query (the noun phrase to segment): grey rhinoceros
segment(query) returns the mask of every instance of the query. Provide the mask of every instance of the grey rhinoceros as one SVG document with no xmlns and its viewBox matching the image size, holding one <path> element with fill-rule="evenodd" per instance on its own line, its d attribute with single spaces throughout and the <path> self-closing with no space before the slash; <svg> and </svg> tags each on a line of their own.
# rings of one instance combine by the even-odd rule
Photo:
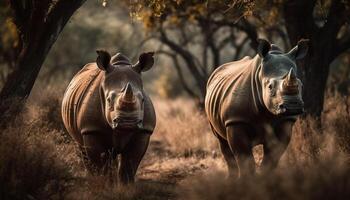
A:
<svg viewBox="0 0 350 200">
<path fill-rule="evenodd" d="M 254 58 L 246 57 L 238 61 L 227 63 L 217 68 L 210 77 L 207 83 L 207 91 L 205 99 L 205 110 L 213 132 L 218 139 L 221 151 L 227 163 L 229 171 L 229 175 L 238 177 L 243 174 L 251 172 L 255 170 L 255 164 L 251 149 L 258 144 L 263 144 L 264 156 L 263 155 L 262 167 L 275 167 L 284 151 L 288 145 L 291 137 L 292 128 L 297 116 L 303 112 L 302 85 L 296 74 L 297 69 L 296 60 L 303 58 L 306 54 L 308 49 L 307 40 L 300 40 L 297 46 L 287 53 L 283 53 L 276 45 L 272 44 L 265 40 L 259 40 L 258 53 Z"/>
<path fill-rule="evenodd" d="M 123 183 L 133 182 L 135 174 L 139 164 L 145 153 L 148 146 L 150 137 L 154 129 L 156 122 L 156 117 L 152 101 L 143 89 L 143 83 L 141 77 L 141 73 L 150 69 L 154 65 L 153 52 L 140 54 L 139 61 L 133 66 L 127 57 L 119 53 L 112 58 L 108 52 L 104 51 L 97 51 L 98 55 L 96 63 L 91 63 L 86 65 L 74 76 L 65 92 L 62 104 L 62 116 L 64 124 L 68 132 L 75 140 L 80 147 L 85 158 L 85 164 L 90 171 L 99 172 L 105 171 L 106 167 L 111 159 L 115 159 L 118 154 L 120 154 L 119 180 Z"/>
</svg>

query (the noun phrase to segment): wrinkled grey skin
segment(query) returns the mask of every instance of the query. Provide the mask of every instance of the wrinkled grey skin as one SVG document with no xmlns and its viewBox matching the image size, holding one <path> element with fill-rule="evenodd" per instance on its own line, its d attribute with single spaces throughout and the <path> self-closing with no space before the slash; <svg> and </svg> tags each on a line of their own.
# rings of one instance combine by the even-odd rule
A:
<svg viewBox="0 0 350 200">
<path fill-rule="evenodd" d="M 150 69 L 154 62 L 153 57 L 153 53 L 143 53 L 140 57 L 138 63 L 132 65 L 128 58 L 119 53 L 112 58 L 107 51 L 97 51 L 98 55 L 96 62 L 88 64 L 74 76 L 65 93 L 62 104 L 62 113 L 63 121 L 68 132 L 76 141 L 82 150 L 87 168 L 93 172 L 107 172 L 111 161 L 120 153 L 120 165 L 118 176 L 121 183 L 129 183 L 134 181 L 134 177 L 139 164 L 147 149 L 150 137 L 154 129 L 156 122 L 156 118 L 154 108 L 150 99 L 143 89 L 143 84 L 141 78 L 141 73 Z"/>
<path fill-rule="evenodd" d="M 246 57 L 241 60 L 225 64 L 216 69 L 212 74 L 207 83 L 207 91 L 205 101 L 205 109 L 213 132 L 217 137 L 219 141 L 222 153 L 227 163 L 230 176 L 238 177 L 255 170 L 255 164 L 251 149 L 258 144 L 263 144 L 264 154 L 262 165 L 263 169 L 273 168 L 277 165 L 280 158 L 289 143 L 291 136 L 292 128 L 297 116 L 303 112 L 302 89 L 302 84 L 296 75 L 297 68 L 296 60 L 303 58 L 306 54 L 308 49 L 306 40 L 301 40 L 289 53 L 283 53 L 276 45 L 272 45 L 265 40 L 259 40 L 258 55 L 253 58 Z"/>
</svg>

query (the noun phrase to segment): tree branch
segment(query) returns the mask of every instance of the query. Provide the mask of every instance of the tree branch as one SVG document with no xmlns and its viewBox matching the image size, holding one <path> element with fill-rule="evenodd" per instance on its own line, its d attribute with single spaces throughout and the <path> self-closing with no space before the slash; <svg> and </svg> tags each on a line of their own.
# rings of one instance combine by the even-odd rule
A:
<svg viewBox="0 0 350 200">
<path fill-rule="evenodd" d="M 273 26 L 266 29 L 266 32 L 270 33 L 274 33 L 278 35 L 282 41 L 283 43 L 284 49 L 287 49 L 288 47 L 288 37 L 286 33 L 278 26 Z M 273 36 L 273 34 L 269 34 L 272 36 Z"/>
<path fill-rule="evenodd" d="M 226 26 L 234 28 L 236 28 L 241 31 L 245 32 L 250 39 L 251 41 L 251 46 L 253 49 L 257 49 L 258 43 L 257 41 L 258 37 L 257 28 L 251 23 L 247 20 L 243 18 L 236 23 L 231 21 L 223 20 L 211 20 L 210 22 L 215 24 L 219 26 Z"/>
<path fill-rule="evenodd" d="M 215 41 L 213 37 L 216 32 L 221 28 L 217 26 L 216 27 L 210 26 L 210 20 L 207 19 L 209 18 L 202 18 L 198 20 L 199 22 L 200 29 L 204 32 L 204 40 L 205 46 L 209 47 L 210 50 L 213 56 L 213 63 L 214 67 L 220 65 L 220 51 L 218 47 L 216 46 Z M 205 68 L 204 66 L 203 69 Z"/>
<path fill-rule="evenodd" d="M 333 37 L 333 34 L 335 37 L 339 30 L 346 20 L 345 15 L 345 5 L 340 1 L 342 0 L 331 0 L 332 3 L 330 7 L 329 12 L 326 23 L 325 24 L 321 29 L 321 31 L 325 33 L 327 36 L 328 37 Z"/>
<path fill-rule="evenodd" d="M 24 34 L 25 33 L 28 26 L 28 22 L 30 18 L 30 14 L 33 6 L 31 1 L 21 0 L 9 0 L 11 9 L 12 9 L 14 16 L 13 14 L 14 23 L 15 23 L 19 33 L 23 40 Z"/>
<path fill-rule="evenodd" d="M 230 35 L 220 41 L 217 48 L 220 50 L 222 49 L 227 45 L 228 45 L 231 40 L 233 40 L 231 33 Z"/>
<path fill-rule="evenodd" d="M 44 25 L 45 27 L 45 31 L 42 39 L 55 41 L 72 15 L 86 0 L 59 0 L 61 1 L 57 1 L 55 5 L 51 8 L 49 13 L 47 15 L 46 20 Z M 44 47 L 48 52 L 49 48 L 50 47 Z"/>
<path fill-rule="evenodd" d="M 234 60 L 238 60 L 241 53 L 243 49 L 243 48 L 248 41 L 249 41 L 249 37 L 245 37 L 242 42 L 238 45 L 236 47 L 236 53 L 233 59 Z"/>
<path fill-rule="evenodd" d="M 180 82 L 185 90 L 190 96 L 195 98 L 199 98 L 190 88 L 186 82 L 185 78 L 184 78 L 182 70 L 177 57 L 176 54 L 168 52 L 168 51 L 161 50 L 156 52 L 158 53 L 156 54 L 163 54 L 171 58 L 173 62 L 175 68 L 177 72 Z"/>
<path fill-rule="evenodd" d="M 159 40 L 168 46 L 168 47 L 179 54 L 184 60 L 189 70 L 192 74 L 197 84 L 199 89 L 204 96 L 205 93 L 205 85 L 206 79 L 199 71 L 194 61 L 195 60 L 193 55 L 191 53 L 184 49 L 180 46 L 169 39 L 165 32 L 161 27 L 159 30 L 160 36 Z"/>
</svg>

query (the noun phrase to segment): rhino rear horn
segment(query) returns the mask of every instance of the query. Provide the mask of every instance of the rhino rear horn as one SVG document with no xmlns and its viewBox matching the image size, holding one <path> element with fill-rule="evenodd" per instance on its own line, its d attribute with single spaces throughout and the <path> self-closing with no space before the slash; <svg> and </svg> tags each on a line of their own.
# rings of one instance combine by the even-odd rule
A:
<svg viewBox="0 0 350 200">
<path fill-rule="evenodd" d="M 257 42 L 258 40 L 258 45 L 257 52 L 261 58 L 265 58 L 270 50 L 271 49 L 271 45 L 267 40 L 263 39 L 258 39 Z"/>
<path fill-rule="evenodd" d="M 290 50 L 287 54 L 287 55 L 293 59 L 300 59 L 304 58 L 307 54 L 308 50 L 308 46 L 309 40 L 307 39 L 302 39 L 298 42 L 297 46 Z"/>
<path fill-rule="evenodd" d="M 154 62 L 154 57 L 153 59 L 154 53 L 155 52 L 148 52 L 146 53 L 142 53 L 139 58 L 138 62 L 134 65 L 133 64 L 133 69 L 137 72 L 139 73 L 144 72 L 148 70 L 153 66 Z"/>
<path fill-rule="evenodd" d="M 113 70 L 113 68 L 110 63 L 111 57 L 109 53 L 107 51 L 103 50 L 96 50 L 96 52 L 98 55 L 97 60 L 96 58 L 96 63 L 98 67 L 102 70 L 109 72 Z"/>
</svg>

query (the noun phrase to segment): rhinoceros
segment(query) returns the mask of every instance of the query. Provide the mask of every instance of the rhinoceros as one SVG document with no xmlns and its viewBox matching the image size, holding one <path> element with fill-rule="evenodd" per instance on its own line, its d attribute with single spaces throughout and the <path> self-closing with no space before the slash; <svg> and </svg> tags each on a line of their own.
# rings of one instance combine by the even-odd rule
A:
<svg viewBox="0 0 350 200">
<path fill-rule="evenodd" d="M 277 166 L 279 160 L 289 143 L 291 136 L 292 128 L 297 116 L 303 112 L 302 87 L 302 83 L 297 76 L 297 69 L 296 60 L 301 59 L 307 54 L 308 47 L 307 40 L 300 40 L 297 45 L 287 53 L 283 53 L 277 45 L 271 44 L 267 40 L 260 39 L 257 51 L 258 54 L 254 57 L 245 57 L 241 60 L 224 64 L 216 69 L 211 75 L 207 83 L 207 90 L 205 100 L 205 110 L 212 130 L 219 142 L 221 151 L 228 166 L 229 176 L 236 177 L 247 175 L 255 170 L 255 163 L 252 152 L 252 149 L 255 145 L 262 144 L 264 154 L 261 169 L 271 169 Z"/>
<path fill-rule="evenodd" d="M 145 53 L 141 54 L 137 63 L 132 65 L 128 58 L 120 53 L 117 54 L 111 58 L 109 53 L 102 50 L 97 50 L 98 56 L 95 63 L 86 64 L 73 78 L 65 92 L 62 104 L 62 116 L 64 124 L 68 132 L 77 143 L 81 149 L 85 159 L 84 163 L 89 171 L 100 173 L 106 172 L 107 163 L 120 155 L 120 164 L 118 174 L 118 178 L 121 183 L 129 183 L 133 182 L 137 168 L 147 149 L 151 135 L 156 124 L 156 117 L 153 105 L 151 100 L 143 88 L 143 83 L 141 77 L 141 73 L 150 69 L 154 65 L 153 52 Z"/>
</svg>

